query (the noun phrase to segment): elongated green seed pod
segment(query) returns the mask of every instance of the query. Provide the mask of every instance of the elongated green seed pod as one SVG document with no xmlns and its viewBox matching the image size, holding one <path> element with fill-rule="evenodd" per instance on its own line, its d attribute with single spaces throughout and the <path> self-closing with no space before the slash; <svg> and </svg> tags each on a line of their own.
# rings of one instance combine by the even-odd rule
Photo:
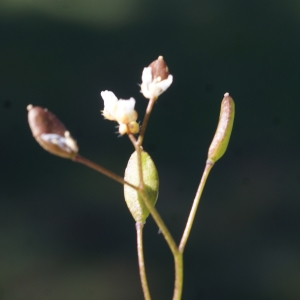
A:
<svg viewBox="0 0 300 300">
<path fill-rule="evenodd" d="M 235 105 L 233 100 L 230 96 L 229 93 L 225 93 L 221 104 L 221 108 L 218 126 L 212 142 L 209 148 L 207 162 L 213 164 L 222 157 L 226 150 L 229 142 L 232 130 L 234 120 L 235 112 Z"/>
</svg>

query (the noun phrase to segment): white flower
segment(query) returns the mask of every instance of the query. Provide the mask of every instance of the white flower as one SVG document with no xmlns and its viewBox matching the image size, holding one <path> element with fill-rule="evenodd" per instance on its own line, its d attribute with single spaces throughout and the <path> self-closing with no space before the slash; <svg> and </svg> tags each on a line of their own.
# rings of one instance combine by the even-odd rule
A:
<svg viewBox="0 0 300 300">
<path fill-rule="evenodd" d="M 173 76 L 169 74 L 168 69 L 164 61 L 162 56 L 159 56 L 158 59 L 153 62 L 147 67 L 143 69 L 142 78 L 141 91 L 146 99 L 157 99 L 159 95 L 166 91 L 173 81 Z"/>
<path fill-rule="evenodd" d="M 121 99 L 119 101 L 112 91 L 101 91 L 101 95 L 104 101 L 104 110 L 101 112 L 106 119 L 118 122 L 120 126 L 119 125 L 119 130 L 120 134 L 131 133 L 135 134 L 139 132 L 139 127 L 136 121 L 138 117 L 137 113 L 134 109 L 135 103 L 135 99 L 131 98 L 127 100 Z"/>
<path fill-rule="evenodd" d="M 102 112 L 103 115 L 106 119 L 111 120 L 115 120 L 115 113 L 117 108 L 118 102 L 118 100 L 114 93 L 106 90 L 101 92 L 101 95 L 104 101 L 104 109 Z"/>
<path fill-rule="evenodd" d="M 116 121 L 120 124 L 127 124 L 131 122 L 136 121 L 138 116 L 136 111 L 134 109 L 135 103 L 135 99 L 133 98 L 128 99 L 130 100 L 126 100 L 120 99 L 117 104 L 117 108 L 115 114 Z"/>
</svg>

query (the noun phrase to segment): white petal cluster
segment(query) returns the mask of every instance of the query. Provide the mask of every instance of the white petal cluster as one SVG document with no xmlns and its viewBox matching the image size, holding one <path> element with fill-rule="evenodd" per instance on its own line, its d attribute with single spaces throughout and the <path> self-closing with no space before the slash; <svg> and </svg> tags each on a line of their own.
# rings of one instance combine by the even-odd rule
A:
<svg viewBox="0 0 300 300">
<path fill-rule="evenodd" d="M 135 99 L 133 98 L 131 98 L 127 100 L 120 99 L 117 104 L 117 109 L 116 107 L 115 115 L 116 121 L 120 124 L 127 124 L 131 122 L 136 121 L 138 116 L 136 111 L 134 109 L 135 103 Z"/>
<path fill-rule="evenodd" d="M 139 127 L 136 122 L 138 115 L 134 109 L 135 103 L 135 99 L 131 98 L 127 100 L 122 99 L 118 100 L 114 93 L 106 90 L 101 92 L 101 96 L 104 102 L 104 108 L 102 112 L 103 115 L 106 119 L 118 122 L 120 126 L 119 125 L 119 130 L 120 134 L 131 133 L 135 134 L 139 132 Z"/>
<path fill-rule="evenodd" d="M 160 77 L 153 78 L 152 73 L 152 69 L 151 67 L 147 67 L 143 69 L 142 78 L 141 91 L 146 99 L 155 99 L 165 91 L 169 88 L 173 81 L 173 77 L 170 73 L 167 78 L 163 80 L 162 81 Z"/>
</svg>

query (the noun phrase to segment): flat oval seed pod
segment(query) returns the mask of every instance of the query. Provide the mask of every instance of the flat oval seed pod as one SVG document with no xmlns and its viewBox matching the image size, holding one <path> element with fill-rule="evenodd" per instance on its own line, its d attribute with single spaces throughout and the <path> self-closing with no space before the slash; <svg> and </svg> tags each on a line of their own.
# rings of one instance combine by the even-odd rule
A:
<svg viewBox="0 0 300 300">
<path fill-rule="evenodd" d="M 65 158 L 73 159 L 76 155 L 78 151 L 78 147 L 75 140 L 71 137 L 70 133 L 63 124 L 56 116 L 46 109 L 38 106 L 28 105 L 27 109 L 28 111 L 28 122 L 33 135 L 37 142 L 47 151 L 55 155 Z"/>
<path fill-rule="evenodd" d="M 218 126 L 212 142 L 209 149 L 207 162 L 212 163 L 212 164 L 222 157 L 226 150 L 229 142 L 232 130 L 234 120 L 235 112 L 235 105 L 233 100 L 230 96 L 229 93 L 225 93 L 221 104 L 221 108 Z"/>
<path fill-rule="evenodd" d="M 142 151 L 141 155 L 143 175 L 143 178 L 146 192 L 152 204 L 155 205 L 158 195 L 159 182 L 158 173 L 154 164 L 154 163 L 148 153 Z M 124 195 L 126 203 L 135 221 L 144 223 L 149 214 L 149 211 L 145 205 L 143 200 L 138 194 L 136 190 L 124 184 Z M 134 152 L 131 156 L 126 167 L 124 179 L 128 182 L 136 186 L 139 186 L 139 177 L 137 156 L 137 152 Z"/>
</svg>

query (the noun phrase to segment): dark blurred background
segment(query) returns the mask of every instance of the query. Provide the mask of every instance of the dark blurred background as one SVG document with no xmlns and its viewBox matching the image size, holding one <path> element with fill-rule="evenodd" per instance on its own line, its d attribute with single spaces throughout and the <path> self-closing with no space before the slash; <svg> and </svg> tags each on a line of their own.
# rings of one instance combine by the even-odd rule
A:
<svg viewBox="0 0 300 300">
<path fill-rule="evenodd" d="M 276 1 L 206 0 L 202 1 L 80 0 L 0 0 L 0 151 L 1 155 L 0 232 L 0 300 L 129 300 L 142 299 L 136 255 L 134 222 L 124 202 L 122 186 L 95 172 L 80 165 L 48 154 L 35 142 L 28 127 L 26 105 L 31 104 L 46 107 L 60 118 L 78 141 L 81 154 L 122 175 L 133 149 L 127 137 L 117 138 L 115 123 L 102 119 L 103 102 L 99 95 L 102 90 L 111 90 L 120 98 L 134 97 L 141 121 L 148 101 L 138 92 L 142 69 L 159 56 L 163 55 L 174 78 L 172 86 L 159 99 L 154 109 L 146 134 L 144 146 L 155 162 L 160 175 L 160 191 L 157 207 L 176 240 L 180 239 L 205 163 L 208 148 L 216 128 L 223 94 L 228 91 L 236 102 L 236 117 L 232 137 L 226 154 L 214 167 L 208 180 L 185 254 L 184 299 L 217 300 L 221 299 L 292 300 L 300 299 L 300 197 L 299 148 L 300 144 L 299 103 L 300 4 L 298 0 Z M 150 216 L 145 229 L 145 256 L 150 288 L 154 300 L 171 300 L 174 274 L 172 255 Z"/>
</svg>

